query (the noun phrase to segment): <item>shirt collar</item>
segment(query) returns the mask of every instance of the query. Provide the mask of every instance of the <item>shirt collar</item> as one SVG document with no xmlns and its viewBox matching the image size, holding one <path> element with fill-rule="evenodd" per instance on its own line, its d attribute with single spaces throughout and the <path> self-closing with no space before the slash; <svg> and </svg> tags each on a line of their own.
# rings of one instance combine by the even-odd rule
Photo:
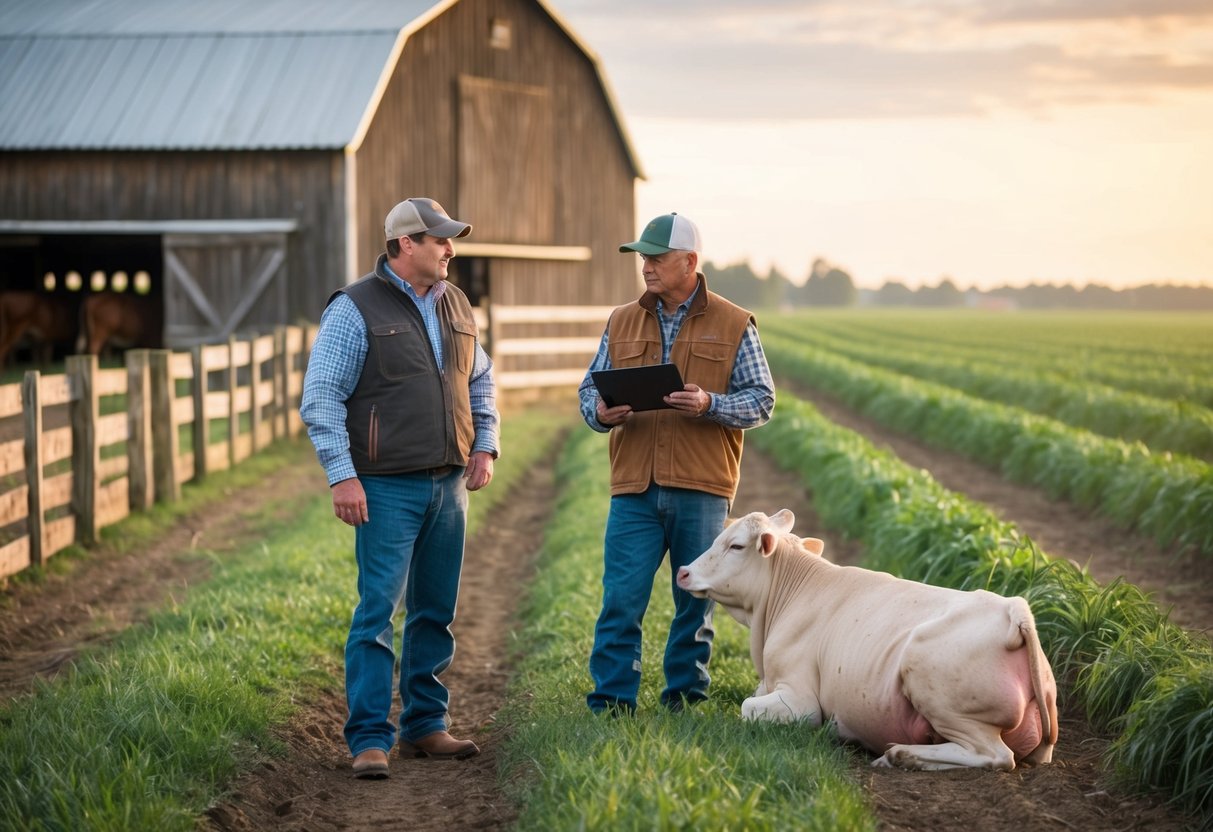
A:
<svg viewBox="0 0 1213 832">
<path fill-rule="evenodd" d="M 385 272 L 394 284 L 417 302 L 429 302 L 436 301 L 441 298 L 446 289 L 447 281 L 440 281 L 433 286 L 425 296 L 419 296 L 410 284 L 394 272 L 389 264 L 385 259 L 384 266 Z"/>
</svg>

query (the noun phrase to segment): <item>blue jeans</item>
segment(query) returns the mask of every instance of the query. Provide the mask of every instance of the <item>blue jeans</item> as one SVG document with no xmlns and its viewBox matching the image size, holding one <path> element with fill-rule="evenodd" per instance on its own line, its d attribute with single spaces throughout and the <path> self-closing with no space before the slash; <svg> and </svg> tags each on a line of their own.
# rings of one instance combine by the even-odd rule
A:
<svg viewBox="0 0 1213 832">
<path fill-rule="evenodd" d="M 642 623 L 652 591 L 654 577 L 667 551 L 670 557 L 671 589 L 675 607 L 664 658 L 666 686 L 660 697 L 664 706 L 706 700 L 710 677 L 708 671 L 713 636 L 712 617 L 714 602 L 696 598 L 674 585 L 678 568 L 688 564 L 709 548 L 723 527 L 729 507 L 727 498 L 692 490 L 664 487 L 652 484 L 645 493 L 612 496 L 605 534 L 602 609 L 596 625 L 594 644 L 589 665 L 595 688 L 587 697 L 588 706 L 596 713 L 612 706 L 634 711 L 641 678 Z"/>
<path fill-rule="evenodd" d="M 406 613 L 400 653 L 399 687 L 403 708 L 400 719 L 400 738 L 409 742 L 447 727 L 448 691 L 438 678 L 452 661 L 455 645 L 450 626 L 454 618 L 463 556 L 468 498 L 461 468 L 454 467 L 445 475 L 412 474 L 360 477 L 368 502 L 369 522 L 356 528 L 356 552 L 359 601 L 354 611 L 345 650 L 348 718 L 343 732 L 353 755 L 374 747 L 389 752 L 397 737 L 391 720 L 396 654 L 392 619 L 403 603 Z"/>
</svg>

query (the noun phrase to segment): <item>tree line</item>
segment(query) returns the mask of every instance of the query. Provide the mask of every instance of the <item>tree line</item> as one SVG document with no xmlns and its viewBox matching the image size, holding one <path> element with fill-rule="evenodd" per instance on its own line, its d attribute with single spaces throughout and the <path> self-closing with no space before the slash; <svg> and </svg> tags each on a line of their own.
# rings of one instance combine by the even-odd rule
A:
<svg viewBox="0 0 1213 832">
<path fill-rule="evenodd" d="M 846 270 L 818 258 L 813 263 L 807 280 L 798 286 L 773 266 L 765 276 L 757 276 L 748 262 L 721 265 L 705 262 L 704 272 L 712 289 L 739 304 L 751 308 L 879 306 L 884 307 L 977 307 L 1043 309 L 1053 308 L 1135 310 L 1213 310 L 1213 286 L 1189 286 L 1165 284 L 1147 284 L 1127 289 L 1115 289 L 1097 284 L 1080 287 L 1063 284 L 1036 283 L 1021 287 L 1002 286 L 988 290 L 973 289 L 961 290 L 950 278 L 943 278 L 937 285 L 912 288 L 901 282 L 890 279 L 877 290 L 859 290 Z"/>
</svg>

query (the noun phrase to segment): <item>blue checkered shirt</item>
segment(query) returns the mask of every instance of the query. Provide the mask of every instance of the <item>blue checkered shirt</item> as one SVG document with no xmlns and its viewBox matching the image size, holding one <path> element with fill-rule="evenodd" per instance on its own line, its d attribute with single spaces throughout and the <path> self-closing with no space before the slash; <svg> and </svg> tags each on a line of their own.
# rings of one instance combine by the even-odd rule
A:
<svg viewBox="0 0 1213 832">
<path fill-rule="evenodd" d="M 346 402 L 352 394 L 361 376 L 368 348 L 366 324 L 353 300 L 341 293 L 325 308 L 308 363 L 300 412 L 330 485 L 357 476 L 349 450 Z M 469 385 L 471 409 L 475 434 L 472 452 L 485 451 L 497 457 L 499 448 L 499 421 L 491 360 L 477 340 Z M 391 282 L 412 299 L 419 309 L 439 368 L 443 367 L 442 336 L 436 305 L 447 285 L 442 281 L 434 285 L 425 296 L 418 296 L 411 287 L 387 268 Z"/>
<path fill-rule="evenodd" d="M 746 429 L 760 426 L 769 420 L 775 401 L 774 382 L 755 325 L 751 322 L 746 328 L 739 346 L 726 393 L 709 393 L 710 405 L 705 416 L 729 428 Z M 589 426 L 599 432 L 609 432 L 610 428 L 597 421 L 596 410 L 599 397 L 591 373 L 612 368 L 608 347 L 609 332 L 604 330 L 597 353 L 578 389 L 582 416 Z M 690 305 L 698 291 L 698 286 L 690 297 L 676 308 L 671 316 L 664 313 L 662 303 L 656 304 L 662 339 L 662 362 L 668 362 L 672 345 L 686 317 Z"/>
</svg>

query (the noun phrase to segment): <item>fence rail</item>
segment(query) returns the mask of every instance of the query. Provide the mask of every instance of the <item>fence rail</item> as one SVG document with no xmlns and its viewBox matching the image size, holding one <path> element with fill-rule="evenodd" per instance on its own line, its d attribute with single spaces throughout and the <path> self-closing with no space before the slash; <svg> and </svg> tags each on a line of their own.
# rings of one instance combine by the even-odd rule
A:
<svg viewBox="0 0 1213 832">
<path fill-rule="evenodd" d="M 95 543 L 102 529 L 158 501 L 179 500 L 182 484 L 236 464 L 277 439 L 298 434 L 303 427 L 298 412 L 307 358 L 316 328 L 293 326 L 257 337 L 195 347 L 190 351 L 128 350 L 123 368 L 101 368 L 95 356 L 70 356 L 61 376 L 28 371 L 22 382 L 0 386 L 0 579 L 41 563 L 74 543 Z"/>
<path fill-rule="evenodd" d="M 0 579 L 41 563 L 71 545 L 95 543 L 102 529 L 156 503 L 180 499 L 182 485 L 238 463 L 279 438 L 297 435 L 303 427 L 298 413 L 307 359 L 317 327 L 291 326 L 257 337 L 194 347 L 188 351 L 132 350 L 125 353 L 123 368 L 101 368 L 95 356 L 69 356 L 63 375 L 28 371 L 22 382 L 0 385 Z M 502 392 L 579 385 L 598 346 L 602 328 L 614 307 L 486 306 L 474 310 Z M 544 362 L 541 367 L 527 366 L 527 360 Z"/>
</svg>

